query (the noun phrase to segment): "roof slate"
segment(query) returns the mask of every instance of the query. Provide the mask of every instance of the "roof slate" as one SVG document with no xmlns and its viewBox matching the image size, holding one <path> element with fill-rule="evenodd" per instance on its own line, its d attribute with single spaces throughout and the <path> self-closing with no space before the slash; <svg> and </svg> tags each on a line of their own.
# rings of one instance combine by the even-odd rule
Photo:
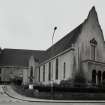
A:
<svg viewBox="0 0 105 105">
<path fill-rule="evenodd" d="M 42 55 L 45 51 L 34 50 L 30 50 L 16 49 L 6 49 L 2 50 L 2 53 L 0 55 L 0 65 L 3 66 L 20 66 L 27 67 L 28 66 L 28 62 L 31 56 L 34 56 L 34 58 L 37 62 L 39 59 L 40 55 Z"/>
<path fill-rule="evenodd" d="M 97 13 L 94 6 L 93 6 L 90 11 L 86 20 L 72 31 L 69 33 L 64 37 L 52 46 L 46 50 L 46 54 L 45 52 L 44 55 L 41 56 L 40 63 L 41 63 L 46 60 L 50 59 L 50 58 L 55 56 L 60 53 L 71 47 L 73 43 L 74 44 L 76 41 L 76 40 L 80 34 L 83 26 L 83 24 L 85 24 L 88 19 L 93 17 L 94 20 L 96 18 L 98 21 Z"/>
<path fill-rule="evenodd" d="M 50 59 L 50 58 L 55 56 L 61 52 L 62 52 L 71 47 L 74 42 L 75 44 L 75 42 L 79 35 L 82 29 L 82 25 L 84 24 L 81 24 L 71 32 L 69 33 L 64 37 L 52 46 L 48 49 L 46 51 L 43 55 L 41 55 L 40 59 L 40 63 L 41 63 L 46 60 Z"/>
<path fill-rule="evenodd" d="M 0 66 L 20 66 L 27 67 L 28 65 L 29 58 L 32 56 L 34 57 L 34 59 L 40 63 L 44 62 L 46 60 L 50 59 L 50 58 L 55 56 L 61 52 L 62 52 L 67 49 L 71 47 L 71 46 L 76 40 L 78 36 L 81 31 L 82 27 L 82 24 L 80 25 L 75 29 L 71 32 L 69 33 L 63 38 L 48 49 L 45 51 L 36 50 L 32 50 L 16 49 L 6 49 L 2 50 L 2 53 L 0 55 Z"/>
</svg>

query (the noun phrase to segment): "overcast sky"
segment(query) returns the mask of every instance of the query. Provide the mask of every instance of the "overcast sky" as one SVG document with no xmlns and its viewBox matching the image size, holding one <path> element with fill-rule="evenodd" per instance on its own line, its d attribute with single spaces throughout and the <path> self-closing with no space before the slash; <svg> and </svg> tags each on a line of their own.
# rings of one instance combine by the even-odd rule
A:
<svg viewBox="0 0 105 105">
<path fill-rule="evenodd" d="M 84 21 L 84 19 L 86 19 L 89 12 L 93 5 L 95 7 L 98 14 L 100 24 L 102 28 L 104 35 L 105 33 L 105 0 L 0 0 L 0 44 L 1 48 L 7 48 L 24 49 L 43 50 L 44 50 L 51 46 L 51 39 L 53 31 L 54 26 L 56 26 L 58 27 L 55 33 L 54 42 L 54 43 L 59 40 L 76 27 Z"/>
</svg>

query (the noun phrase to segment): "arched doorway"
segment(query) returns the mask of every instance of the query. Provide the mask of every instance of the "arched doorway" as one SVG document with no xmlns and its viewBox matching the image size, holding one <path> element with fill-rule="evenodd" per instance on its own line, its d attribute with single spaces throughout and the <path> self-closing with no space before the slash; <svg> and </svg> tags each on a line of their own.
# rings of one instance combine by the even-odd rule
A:
<svg viewBox="0 0 105 105">
<path fill-rule="evenodd" d="M 105 70 L 102 75 L 102 80 L 104 83 L 105 79 Z"/>
<path fill-rule="evenodd" d="M 98 85 L 102 84 L 101 83 L 101 71 L 98 71 L 97 78 Z"/>
<path fill-rule="evenodd" d="M 96 70 L 93 70 L 92 73 L 92 83 L 95 84 L 96 84 Z"/>
</svg>

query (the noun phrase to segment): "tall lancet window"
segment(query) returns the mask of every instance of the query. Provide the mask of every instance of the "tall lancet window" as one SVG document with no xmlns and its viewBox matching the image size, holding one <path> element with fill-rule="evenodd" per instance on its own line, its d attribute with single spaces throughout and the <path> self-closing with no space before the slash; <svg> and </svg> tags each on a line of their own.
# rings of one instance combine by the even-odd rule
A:
<svg viewBox="0 0 105 105">
<path fill-rule="evenodd" d="M 66 69 L 66 63 L 64 61 L 64 66 L 63 70 L 64 68 L 63 75 L 63 79 L 65 79 Z"/>
<path fill-rule="evenodd" d="M 56 60 L 56 74 L 55 77 L 56 75 L 56 80 L 58 80 L 58 57 Z"/>
<path fill-rule="evenodd" d="M 91 51 L 91 59 L 94 60 L 95 60 L 95 56 L 96 54 L 95 50 L 97 45 L 97 42 L 94 37 L 91 41 L 90 39 Z"/>
<path fill-rule="evenodd" d="M 45 81 L 45 65 L 43 65 L 43 81 Z"/>
<path fill-rule="evenodd" d="M 40 83 L 40 66 L 39 68 L 39 76 L 38 77 Z"/>
<path fill-rule="evenodd" d="M 51 62 L 49 62 L 49 82 L 51 79 Z"/>
</svg>

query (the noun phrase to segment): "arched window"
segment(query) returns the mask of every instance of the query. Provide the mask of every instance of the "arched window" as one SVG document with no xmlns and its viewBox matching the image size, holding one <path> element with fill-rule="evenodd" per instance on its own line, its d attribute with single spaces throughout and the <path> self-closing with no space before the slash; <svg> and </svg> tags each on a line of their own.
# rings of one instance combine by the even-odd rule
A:
<svg viewBox="0 0 105 105">
<path fill-rule="evenodd" d="M 99 85 L 101 82 L 101 71 L 98 71 L 97 77 L 98 83 Z"/>
<path fill-rule="evenodd" d="M 56 60 L 56 81 L 58 78 L 58 57 Z"/>
<path fill-rule="evenodd" d="M 65 80 L 66 69 L 66 65 L 65 61 L 63 67 L 64 71 L 63 73 L 63 77 Z"/>
<path fill-rule="evenodd" d="M 2 81 L 0 76 L 0 83 Z"/>
<path fill-rule="evenodd" d="M 51 79 L 51 62 L 49 62 L 49 77 L 48 75 L 50 81 Z"/>
<path fill-rule="evenodd" d="M 92 83 L 96 83 L 96 70 L 93 70 L 92 73 Z"/>
<path fill-rule="evenodd" d="M 40 66 L 39 68 L 39 83 L 40 81 Z"/>
<path fill-rule="evenodd" d="M 91 41 L 90 39 L 91 51 L 91 59 L 94 60 L 95 60 L 95 50 L 97 43 L 97 42 L 94 37 Z"/>
<path fill-rule="evenodd" d="M 33 80 L 33 67 L 31 65 L 30 76 L 30 82 L 34 81 Z"/>
<path fill-rule="evenodd" d="M 1 69 L 0 67 L 0 74 L 2 70 Z"/>
<path fill-rule="evenodd" d="M 33 67 L 31 65 L 30 77 L 33 77 Z"/>
</svg>

